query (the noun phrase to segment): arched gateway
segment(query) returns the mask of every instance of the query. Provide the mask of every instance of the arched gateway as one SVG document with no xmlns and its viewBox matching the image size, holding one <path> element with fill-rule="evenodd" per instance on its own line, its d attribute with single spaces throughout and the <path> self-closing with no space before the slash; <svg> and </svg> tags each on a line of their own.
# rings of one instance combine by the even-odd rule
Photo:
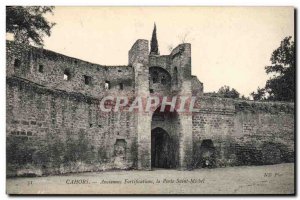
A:
<svg viewBox="0 0 300 200">
<path fill-rule="evenodd" d="M 167 107 L 164 112 L 160 112 L 160 107 L 153 113 L 151 127 L 152 125 L 151 134 L 151 165 L 152 169 L 155 168 L 177 168 L 179 165 L 179 134 L 178 130 L 179 130 L 178 116 L 177 111 L 169 112 Z"/>
<path fill-rule="evenodd" d="M 173 141 L 169 135 L 164 129 L 157 127 L 151 131 L 151 164 L 152 168 L 173 168 L 176 166 L 175 161 L 175 152 L 173 151 L 174 147 Z"/>
</svg>

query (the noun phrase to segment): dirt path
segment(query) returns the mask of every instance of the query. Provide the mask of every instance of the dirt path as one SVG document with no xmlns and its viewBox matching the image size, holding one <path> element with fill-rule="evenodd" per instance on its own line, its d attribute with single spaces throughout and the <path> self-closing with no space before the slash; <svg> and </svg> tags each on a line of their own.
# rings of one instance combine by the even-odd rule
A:
<svg viewBox="0 0 300 200">
<path fill-rule="evenodd" d="M 201 169 L 190 171 L 164 170 L 146 171 L 124 171 L 85 173 L 74 174 L 62 176 L 37 177 L 33 178 L 11 178 L 7 179 L 7 193 L 12 194 L 121 194 L 184 194 L 290 194 L 294 193 L 294 164 L 291 163 L 287 164 L 282 164 L 265 166 L 237 167 L 210 169 Z"/>
</svg>

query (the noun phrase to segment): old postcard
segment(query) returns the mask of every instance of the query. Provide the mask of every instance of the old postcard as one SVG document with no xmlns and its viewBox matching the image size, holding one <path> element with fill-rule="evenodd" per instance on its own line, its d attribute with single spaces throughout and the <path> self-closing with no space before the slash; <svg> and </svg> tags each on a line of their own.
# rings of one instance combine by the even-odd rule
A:
<svg viewBox="0 0 300 200">
<path fill-rule="evenodd" d="M 295 194 L 295 62 L 294 7 L 87 7 L 33 6 L 6 6 L 6 190 L 8 194 L 131 194 L 165 194 L 169 195 L 242 194 Z"/>
</svg>

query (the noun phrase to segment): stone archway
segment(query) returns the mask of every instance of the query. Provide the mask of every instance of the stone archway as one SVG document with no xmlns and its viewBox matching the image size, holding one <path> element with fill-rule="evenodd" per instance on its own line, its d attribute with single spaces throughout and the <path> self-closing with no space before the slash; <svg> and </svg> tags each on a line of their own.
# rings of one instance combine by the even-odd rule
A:
<svg viewBox="0 0 300 200">
<path fill-rule="evenodd" d="M 152 168 L 174 168 L 176 167 L 175 158 L 174 143 L 171 137 L 170 136 L 164 129 L 157 127 L 151 131 L 151 164 Z"/>
<path fill-rule="evenodd" d="M 200 161 L 201 161 L 200 165 L 202 168 L 206 168 L 206 167 L 210 168 L 215 166 L 216 158 L 216 150 L 214 146 L 213 141 L 210 139 L 205 139 L 207 140 L 203 140 L 200 147 Z"/>
<path fill-rule="evenodd" d="M 164 111 L 160 111 L 161 107 L 158 107 L 154 113 L 153 113 L 151 125 L 151 168 L 175 168 L 179 167 L 179 133 L 180 127 L 178 115 L 177 111 L 171 112 L 170 107 L 166 105 L 166 109 Z"/>
<path fill-rule="evenodd" d="M 172 80 L 170 73 L 166 70 L 160 67 L 154 67 L 154 66 L 149 68 L 149 76 L 150 74 L 149 81 L 149 89 L 151 93 L 163 93 L 167 94 L 170 92 L 171 88 L 171 78 Z"/>
</svg>

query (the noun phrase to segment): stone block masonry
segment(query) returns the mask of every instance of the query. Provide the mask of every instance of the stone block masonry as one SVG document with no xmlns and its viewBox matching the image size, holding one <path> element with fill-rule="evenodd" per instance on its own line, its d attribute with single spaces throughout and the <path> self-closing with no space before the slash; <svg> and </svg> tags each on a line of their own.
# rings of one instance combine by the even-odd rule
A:
<svg viewBox="0 0 300 200">
<path fill-rule="evenodd" d="M 9 99 L 7 103 L 7 153 L 8 163 L 12 170 L 23 165 L 22 167 L 34 168 L 36 167 L 44 169 L 43 173 L 47 174 L 73 172 L 74 170 L 93 171 L 117 168 L 127 169 L 134 166 L 137 158 L 134 153 L 136 132 L 135 117 L 133 113 L 127 112 L 113 112 L 105 113 L 100 111 L 99 106 L 99 100 L 79 93 L 70 93 L 58 90 L 52 90 L 15 77 L 7 78 L 7 95 Z"/>
<path fill-rule="evenodd" d="M 264 102 L 260 102 L 226 99 L 201 97 L 198 101 L 198 112 L 193 113 L 193 130 L 194 152 L 194 157 L 201 157 L 201 145 L 208 141 L 213 142 L 215 154 L 216 166 L 251 165 L 272 164 L 284 162 L 294 162 L 294 103 Z M 195 158 L 194 166 L 197 167 L 202 164 L 196 161 L 202 158 Z"/>
<path fill-rule="evenodd" d="M 196 77 L 191 75 L 191 44 L 180 44 L 168 55 L 149 55 L 149 41 L 138 39 L 128 53 L 128 65 L 120 66 L 105 66 L 84 61 L 47 50 L 29 46 L 18 45 L 12 42 L 7 42 L 6 79 L 6 100 L 7 176 L 58 174 L 72 172 L 99 171 L 113 169 L 129 169 L 152 170 L 156 168 L 173 168 L 181 170 L 208 167 L 218 167 L 240 165 L 255 165 L 270 164 L 294 161 L 294 104 L 290 103 L 246 101 L 203 96 L 203 84 Z M 100 108 L 100 101 L 107 96 L 118 97 L 128 97 L 131 103 L 135 97 L 140 96 L 146 99 L 152 96 L 183 97 L 196 97 L 194 112 L 172 112 L 167 109 L 160 113 L 161 103 L 153 111 L 129 112 L 128 106 L 117 112 L 103 112 Z M 112 102 L 107 101 L 105 106 L 115 106 Z"/>
</svg>

